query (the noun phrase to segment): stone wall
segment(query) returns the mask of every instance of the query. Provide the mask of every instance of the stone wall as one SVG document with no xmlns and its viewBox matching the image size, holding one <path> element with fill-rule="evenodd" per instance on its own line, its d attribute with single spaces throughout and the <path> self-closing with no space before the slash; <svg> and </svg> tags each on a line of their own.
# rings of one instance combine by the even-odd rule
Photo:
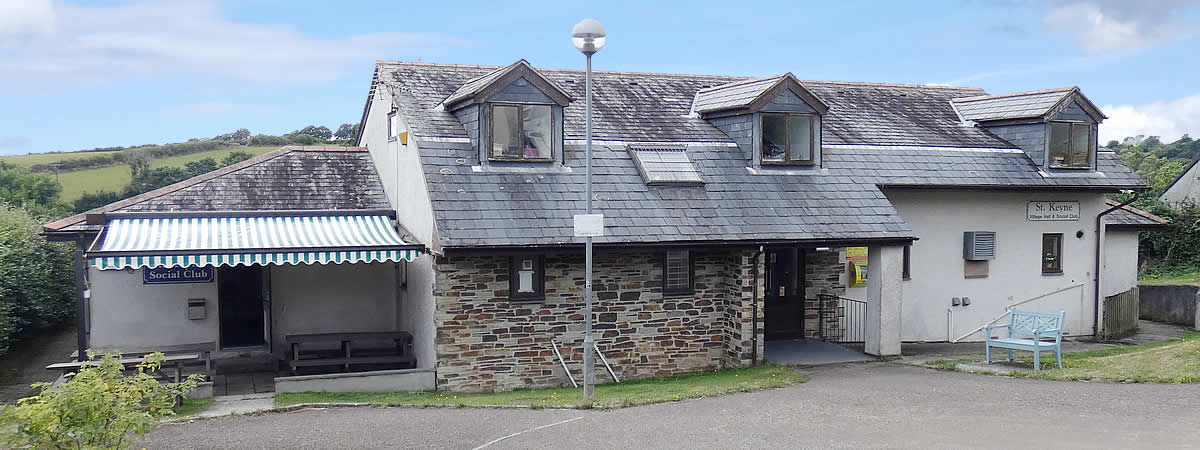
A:
<svg viewBox="0 0 1200 450">
<path fill-rule="evenodd" d="M 581 380 L 583 330 L 583 252 L 545 253 L 545 301 L 515 302 L 508 300 L 508 256 L 452 256 L 440 258 L 435 264 L 436 280 L 434 284 L 438 389 L 453 391 L 498 391 L 520 388 L 570 385 L 550 343 L 555 340 L 576 380 Z M 662 252 L 597 250 L 594 263 L 594 340 L 622 380 L 686 373 L 750 363 L 753 321 L 751 250 L 743 249 L 694 250 L 695 294 L 664 297 L 661 290 Z M 597 382 L 610 379 L 597 359 Z M 760 335 L 758 357 L 762 355 Z"/>
<path fill-rule="evenodd" d="M 810 250 L 805 252 L 805 323 L 804 328 L 806 337 L 815 338 L 821 335 L 819 314 L 820 310 L 820 295 L 845 296 L 846 288 L 842 280 L 842 272 L 847 270 L 846 265 L 840 262 L 839 251 L 816 251 Z M 829 311 L 838 307 L 837 298 L 828 297 L 825 306 Z M 837 324 L 835 320 L 825 324 L 828 333 L 837 333 Z"/>
</svg>

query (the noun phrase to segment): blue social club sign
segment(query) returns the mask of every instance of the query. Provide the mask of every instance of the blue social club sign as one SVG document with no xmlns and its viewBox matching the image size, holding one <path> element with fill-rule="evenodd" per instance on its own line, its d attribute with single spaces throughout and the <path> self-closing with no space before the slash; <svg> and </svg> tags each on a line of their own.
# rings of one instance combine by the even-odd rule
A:
<svg viewBox="0 0 1200 450">
<path fill-rule="evenodd" d="M 143 268 L 143 280 L 144 284 L 199 283 L 206 283 L 214 281 L 214 267 L 160 267 L 156 268 Z"/>
</svg>

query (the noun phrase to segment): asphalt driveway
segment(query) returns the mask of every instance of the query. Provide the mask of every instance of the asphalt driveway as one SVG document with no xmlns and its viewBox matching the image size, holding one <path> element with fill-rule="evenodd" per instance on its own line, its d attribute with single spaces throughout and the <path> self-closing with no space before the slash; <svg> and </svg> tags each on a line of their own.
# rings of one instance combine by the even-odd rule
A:
<svg viewBox="0 0 1200 450">
<path fill-rule="evenodd" d="M 1200 385 L 1159 385 L 1094 382 L 1058 382 L 945 372 L 891 363 L 864 363 L 809 369 L 810 382 L 787 388 L 607 411 L 497 409 L 337 408 L 196 421 L 191 423 L 161 426 L 138 444 L 153 448 L 381 448 L 385 447 L 498 448 L 893 447 L 1030 447 L 1045 448 L 1112 447 L 1135 448 L 1192 447 L 1200 441 Z"/>
</svg>

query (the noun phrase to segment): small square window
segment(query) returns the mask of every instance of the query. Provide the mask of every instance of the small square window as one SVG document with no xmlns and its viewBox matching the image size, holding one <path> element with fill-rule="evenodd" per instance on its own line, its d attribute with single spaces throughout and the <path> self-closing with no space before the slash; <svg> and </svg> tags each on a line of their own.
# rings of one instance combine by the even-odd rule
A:
<svg viewBox="0 0 1200 450">
<path fill-rule="evenodd" d="M 1041 269 L 1043 274 L 1062 274 L 1062 248 L 1063 234 L 1059 233 L 1047 233 L 1042 235 Z"/>
<path fill-rule="evenodd" d="M 1093 125 L 1085 123 L 1051 122 L 1049 126 L 1049 164 L 1050 168 L 1088 169 L 1092 168 L 1092 151 L 1095 147 Z"/>
<path fill-rule="evenodd" d="M 552 107 L 547 105 L 490 104 L 489 109 L 490 132 L 489 137 L 489 158 L 493 160 L 538 161 L 553 161 L 552 144 Z"/>
<path fill-rule="evenodd" d="M 543 257 L 539 255 L 521 255 L 510 257 L 510 293 L 509 298 L 515 300 L 539 300 L 544 298 L 544 268 Z"/>
<path fill-rule="evenodd" d="M 814 150 L 816 146 L 814 127 L 815 123 L 813 116 L 806 114 L 761 114 L 761 140 L 760 145 L 761 161 L 766 164 L 789 164 L 800 165 L 813 164 L 815 159 Z"/>
<path fill-rule="evenodd" d="M 387 118 L 388 122 L 388 133 L 387 135 L 389 139 L 395 139 L 399 134 L 399 121 L 397 113 L 394 111 L 389 113 Z"/>
<path fill-rule="evenodd" d="M 690 251 L 682 250 L 677 251 L 667 251 L 664 256 L 663 283 L 663 291 L 664 295 L 688 295 L 693 293 L 694 289 L 694 270 Z"/>
</svg>

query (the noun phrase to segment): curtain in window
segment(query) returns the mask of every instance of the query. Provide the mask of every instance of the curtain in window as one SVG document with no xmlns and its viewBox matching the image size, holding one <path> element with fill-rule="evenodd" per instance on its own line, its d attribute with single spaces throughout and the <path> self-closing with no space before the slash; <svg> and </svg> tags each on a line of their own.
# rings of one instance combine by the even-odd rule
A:
<svg viewBox="0 0 1200 450">
<path fill-rule="evenodd" d="M 792 161 L 812 161 L 812 118 L 808 116 L 791 116 L 789 122 L 791 129 L 791 154 L 789 159 Z"/>
<path fill-rule="evenodd" d="M 515 106 L 494 105 L 492 108 L 490 132 L 491 130 L 492 156 L 507 156 L 511 157 L 520 156 L 519 121 L 520 110 Z"/>
<path fill-rule="evenodd" d="M 1090 166 L 1089 156 L 1090 156 L 1089 146 L 1091 134 L 1091 127 L 1087 125 L 1073 125 L 1071 129 L 1071 155 L 1069 159 L 1070 166 L 1075 167 L 1086 167 Z"/>
<path fill-rule="evenodd" d="M 526 158 L 547 159 L 552 157 L 551 148 L 551 123 L 552 107 L 543 105 L 522 105 L 523 124 L 523 146 L 521 156 Z"/>
</svg>

